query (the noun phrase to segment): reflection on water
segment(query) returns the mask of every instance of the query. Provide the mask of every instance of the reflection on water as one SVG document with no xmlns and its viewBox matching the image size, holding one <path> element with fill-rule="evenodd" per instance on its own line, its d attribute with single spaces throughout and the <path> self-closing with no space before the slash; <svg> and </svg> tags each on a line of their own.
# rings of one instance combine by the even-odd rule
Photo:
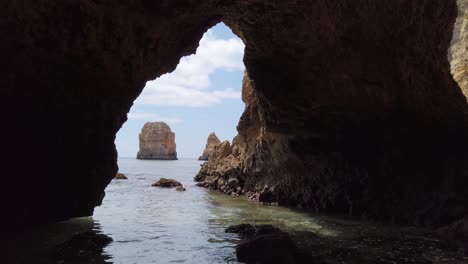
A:
<svg viewBox="0 0 468 264">
<path fill-rule="evenodd" d="M 53 252 L 57 252 L 57 245 L 70 240 L 73 235 L 91 230 L 110 236 L 114 240 L 101 252 L 97 249 L 100 256 L 89 260 L 65 258 L 59 259 L 55 258 L 50 263 L 178 263 L 235 263 L 235 246 L 238 239 L 237 235 L 224 233 L 224 229 L 230 225 L 243 223 L 270 224 L 290 232 L 301 231 L 309 231 L 325 236 L 339 236 L 341 231 L 337 224 L 325 218 L 313 217 L 306 213 L 286 208 L 260 205 L 248 201 L 244 198 L 227 196 L 195 186 L 192 178 L 197 173 L 201 162 L 194 160 L 162 161 L 146 161 L 131 159 L 119 159 L 120 171 L 128 176 L 129 180 L 115 180 L 106 188 L 106 196 L 101 207 L 96 208 L 93 218 L 80 218 L 48 226 L 34 232 L 20 235 L 10 247 L 22 250 L 12 254 L 13 263 L 47 263 L 45 259 L 49 258 Z M 166 189 L 151 187 L 151 183 L 161 177 L 172 178 L 184 184 L 188 191 L 178 193 L 173 189 Z M 78 247 L 86 247 L 94 241 L 86 236 L 84 242 L 74 243 Z"/>
</svg>

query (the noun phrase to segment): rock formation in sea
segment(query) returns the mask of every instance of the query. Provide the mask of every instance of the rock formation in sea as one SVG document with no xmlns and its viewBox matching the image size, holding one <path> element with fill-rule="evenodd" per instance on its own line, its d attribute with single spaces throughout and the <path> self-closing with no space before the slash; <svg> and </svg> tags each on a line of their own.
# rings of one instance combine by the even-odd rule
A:
<svg viewBox="0 0 468 264">
<path fill-rule="evenodd" d="M 245 44 L 244 62 L 247 72 L 244 82 L 252 88 L 244 91 L 245 111 L 238 125 L 238 136 L 229 144 L 220 147 L 218 157 L 204 168 L 199 178 L 207 184 L 213 179 L 213 185 L 263 201 L 404 224 L 441 227 L 468 217 L 468 104 L 460 88 L 463 84 L 462 61 L 452 63 L 457 84 L 452 76 L 447 56 L 457 15 L 457 0 L 431 1 L 328 0 L 300 1 L 291 0 L 253 1 L 231 0 L 170 1 L 164 0 L 98 1 L 0 0 L 0 74 L 2 125 L 0 132 L 3 178 L 0 196 L 4 211 L 10 216 L 1 220 L 13 223 L 54 221 L 93 214 L 93 208 L 102 202 L 105 188 L 118 171 L 115 135 L 127 119 L 127 113 L 147 82 L 174 70 L 182 57 L 194 53 L 204 32 L 222 20 Z M 40 154 L 25 161 L 29 150 L 41 150 Z M 218 161 L 224 173 L 215 174 L 214 163 Z M 461 45 L 453 49 L 455 57 L 464 52 Z"/>
<path fill-rule="evenodd" d="M 182 186 L 183 188 L 183 185 L 179 182 L 173 179 L 161 178 L 157 181 L 155 182 L 150 186 L 156 187 L 160 187 L 169 188 Z"/>
<path fill-rule="evenodd" d="M 175 135 L 167 124 L 163 122 L 147 122 L 143 127 L 139 136 L 139 151 L 137 155 L 137 159 L 160 160 L 177 160 L 177 156 L 175 140 Z"/>
<path fill-rule="evenodd" d="M 181 192 L 186 191 L 186 188 L 181 185 L 180 185 L 178 186 L 177 186 L 175 190 Z"/>
<path fill-rule="evenodd" d="M 213 132 L 209 134 L 205 148 L 202 155 L 199 158 L 199 160 L 208 160 L 210 156 L 213 152 L 214 151 L 214 147 L 221 142 L 218 138 L 214 132 Z"/>
<path fill-rule="evenodd" d="M 119 173 L 116 174 L 114 178 L 115 179 L 128 179 L 128 177 L 124 174 L 119 172 Z"/>
</svg>

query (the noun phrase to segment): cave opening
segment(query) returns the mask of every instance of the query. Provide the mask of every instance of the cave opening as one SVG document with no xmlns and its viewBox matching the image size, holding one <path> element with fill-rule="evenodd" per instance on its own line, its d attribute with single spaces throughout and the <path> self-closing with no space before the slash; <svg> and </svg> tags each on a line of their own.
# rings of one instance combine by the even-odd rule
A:
<svg viewBox="0 0 468 264">
<path fill-rule="evenodd" d="M 144 123 L 160 121 L 167 123 L 175 134 L 175 141 L 178 158 L 198 158 L 202 153 L 208 136 L 211 132 L 215 132 L 221 140 L 232 140 L 237 133 L 236 126 L 245 106 L 241 99 L 242 80 L 245 67 L 243 63 L 244 44 L 225 24 L 221 22 L 207 30 L 201 39 L 197 49 L 194 54 L 182 57 L 174 71 L 165 74 L 154 80 L 148 81 L 127 115 L 128 119 L 117 134 L 115 142 L 119 157 L 136 157 L 138 150 L 138 137 Z"/>
<path fill-rule="evenodd" d="M 419 244 L 410 256 L 416 262 L 436 262 L 440 259 L 465 259 L 467 234 L 468 196 L 465 188 L 467 184 L 468 130 L 466 99 L 459 88 L 466 89 L 466 12 L 455 12 L 466 8 L 466 0 L 428 1 L 351 1 L 319 1 L 119 1 L 112 4 L 108 1 L 5 1 L 0 4 L 2 41 L 0 52 L 3 56 L 1 86 L 6 92 L 2 106 L 7 129 L 2 130 L 5 169 L 2 196 L 8 217 L 1 219 L 15 226 L 48 223 L 80 216 L 89 216 L 102 200 L 105 189 L 117 171 L 116 133 L 128 117 L 132 121 L 148 114 L 141 108 L 127 116 L 132 104 L 148 80 L 174 70 L 181 57 L 195 52 L 197 43 L 205 30 L 219 21 L 225 21 L 246 44 L 244 62 L 248 70 L 243 82 L 250 92 L 241 95 L 246 106 L 238 124 L 236 140 L 220 149 L 219 162 L 202 166 L 197 178 L 198 184 L 231 196 L 195 196 L 208 190 L 163 193 L 177 200 L 182 195 L 195 195 L 191 201 L 200 207 L 184 207 L 174 214 L 168 208 L 173 205 L 155 197 L 146 201 L 163 206 L 154 219 L 120 219 L 113 214 L 107 217 L 122 226 L 136 220 L 143 225 L 159 225 L 183 244 L 188 240 L 219 241 L 192 221 L 202 220 L 213 230 L 220 231 L 233 217 L 233 213 L 220 205 L 224 198 L 242 194 L 258 202 L 296 207 L 320 213 L 347 215 L 354 219 L 370 219 L 401 226 L 428 227 L 432 233 L 419 233 L 419 229 L 398 229 L 396 233 L 377 225 L 377 233 L 362 232 L 344 244 L 340 241 L 311 235 L 306 241 L 319 246 L 326 244 L 334 254 L 317 256 L 338 262 L 343 248 L 357 258 L 356 263 L 376 263 L 384 256 L 386 262 L 402 262 L 409 257 L 404 253 L 386 255 L 389 244 L 379 239 L 381 234 L 400 245 Z M 116 236 L 115 245 L 130 243 L 142 249 L 157 240 L 163 251 L 174 249 L 166 234 L 153 236 L 136 227 L 126 230 L 141 236 L 136 239 Z M 285 218 L 271 212 L 276 209 L 259 204 L 253 212 L 235 207 L 261 224 L 275 218 L 287 222 L 295 216 L 284 211 Z M 196 209 L 207 214 L 195 219 L 185 218 L 180 230 L 171 230 L 161 221 L 176 222 L 179 213 Z M 116 203 L 124 208 L 130 217 L 143 208 L 140 203 L 125 207 L 129 201 L 121 199 Z M 276 232 L 272 239 L 290 245 L 291 236 Z M 446 56 L 452 33 L 457 33 L 449 58 L 452 65 L 452 76 Z M 442 256 L 433 256 L 433 247 L 445 248 L 445 242 L 451 246 Z M 39 155 L 24 161 L 29 149 L 43 150 Z M 180 122 L 181 117 L 159 114 L 158 118 Z M 306 252 L 296 252 L 294 246 L 277 249 L 291 249 L 298 258 Z M 139 186 L 146 180 L 135 174 Z M 203 255 L 209 256 L 211 248 L 203 248 Z M 109 187 L 123 187 L 126 183 L 120 182 Z M 352 229 L 342 229 L 342 233 L 353 234 Z M 135 200 L 143 201 L 143 190 Z M 332 232 L 324 236 L 332 237 L 341 232 Z M 220 262 L 211 258 L 201 262 Z M 365 224 L 357 229 L 367 231 Z M 188 254 L 188 258 L 204 258 Z M 257 210 L 266 210 L 260 217 Z M 358 227 L 357 222 L 346 226 Z"/>
</svg>

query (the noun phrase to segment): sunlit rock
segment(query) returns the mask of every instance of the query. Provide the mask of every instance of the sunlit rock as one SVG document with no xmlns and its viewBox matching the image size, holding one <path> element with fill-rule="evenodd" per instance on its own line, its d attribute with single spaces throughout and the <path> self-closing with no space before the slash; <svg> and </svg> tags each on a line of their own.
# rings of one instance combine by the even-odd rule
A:
<svg viewBox="0 0 468 264">
<path fill-rule="evenodd" d="M 212 132 L 208 137 L 206 145 L 202 155 L 199 158 L 199 160 L 208 160 L 210 156 L 214 151 L 214 147 L 221 142 L 218 138 L 214 132 Z"/>
<path fill-rule="evenodd" d="M 167 124 L 163 122 L 155 122 L 151 123 L 145 123 L 139 136 L 139 151 L 137 155 L 137 159 L 162 160 L 177 160 L 177 156 L 175 140 L 175 135 Z"/>
<path fill-rule="evenodd" d="M 182 187 L 182 184 L 179 182 L 173 179 L 162 178 L 152 184 L 151 186 L 156 187 L 172 188 L 173 187 Z"/>
<path fill-rule="evenodd" d="M 119 172 L 119 174 L 118 172 L 114 178 L 114 179 L 125 180 L 129 178 L 124 174 Z"/>
<path fill-rule="evenodd" d="M 463 93 L 468 97 L 468 0 L 458 0 L 458 16 L 456 20 L 453 35 L 452 44 L 451 48 L 449 52 L 449 57 L 451 65 L 451 71 L 455 80 L 459 85 Z"/>
</svg>

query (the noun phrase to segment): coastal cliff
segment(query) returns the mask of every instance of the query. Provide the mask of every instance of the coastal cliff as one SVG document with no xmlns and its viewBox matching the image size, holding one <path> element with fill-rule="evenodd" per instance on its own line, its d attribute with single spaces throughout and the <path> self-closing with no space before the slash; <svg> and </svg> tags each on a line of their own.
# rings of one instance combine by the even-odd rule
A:
<svg viewBox="0 0 468 264">
<path fill-rule="evenodd" d="M 175 140 L 175 135 L 167 124 L 163 122 L 155 122 L 151 123 L 145 123 L 139 136 L 139 151 L 137 155 L 137 159 L 164 160 L 177 160 L 177 156 Z"/>
<path fill-rule="evenodd" d="M 202 154 L 199 158 L 198 160 L 208 160 L 210 156 L 214 151 L 215 146 L 221 142 L 218 138 L 214 132 L 212 132 L 208 137 L 206 145 L 204 150 Z"/>
</svg>

